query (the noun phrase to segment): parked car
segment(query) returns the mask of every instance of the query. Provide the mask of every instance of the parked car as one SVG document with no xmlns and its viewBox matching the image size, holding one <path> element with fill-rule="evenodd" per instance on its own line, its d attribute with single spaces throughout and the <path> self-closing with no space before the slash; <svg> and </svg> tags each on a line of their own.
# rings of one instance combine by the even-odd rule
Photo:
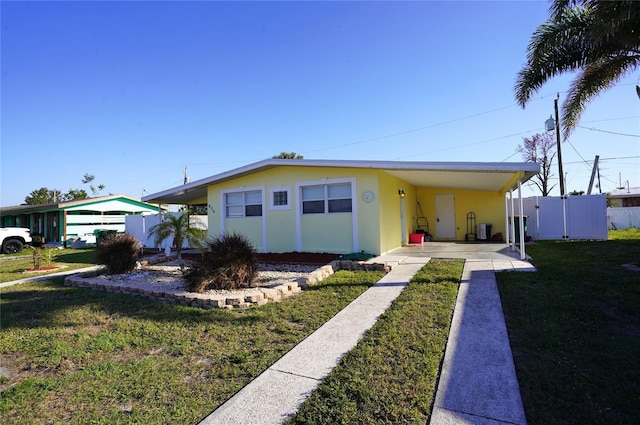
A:
<svg viewBox="0 0 640 425">
<path fill-rule="evenodd" d="M 21 251 L 25 244 L 30 244 L 32 240 L 30 233 L 30 229 L 27 228 L 11 227 L 0 228 L 0 249 L 2 253 L 16 253 Z"/>
</svg>

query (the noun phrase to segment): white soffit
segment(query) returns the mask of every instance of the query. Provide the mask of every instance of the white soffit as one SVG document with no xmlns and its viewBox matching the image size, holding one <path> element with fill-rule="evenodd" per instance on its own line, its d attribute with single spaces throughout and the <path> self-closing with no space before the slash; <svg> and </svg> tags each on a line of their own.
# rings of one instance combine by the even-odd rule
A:
<svg viewBox="0 0 640 425">
<path fill-rule="evenodd" d="M 406 170 L 382 170 L 417 187 L 426 187 L 455 189 L 489 191 L 499 191 L 505 188 L 514 176 L 514 172 L 490 172 L 453 170 L 449 171 L 428 171 Z"/>
</svg>

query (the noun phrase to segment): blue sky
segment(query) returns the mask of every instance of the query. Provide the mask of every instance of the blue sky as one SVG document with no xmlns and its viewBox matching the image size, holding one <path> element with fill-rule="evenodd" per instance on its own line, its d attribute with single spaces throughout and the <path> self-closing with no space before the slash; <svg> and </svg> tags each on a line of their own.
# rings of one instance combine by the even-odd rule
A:
<svg viewBox="0 0 640 425">
<path fill-rule="evenodd" d="M 516 75 L 523 64 L 532 31 L 547 18 L 548 1 L 456 2 L 5 2 L 1 2 L 1 176 L 0 201 L 3 206 L 20 204 L 31 191 L 44 186 L 53 189 L 88 188 L 80 182 L 86 172 L 107 187 L 101 194 L 126 194 L 138 197 L 182 184 L 185 165 L 192 181 L 291 150 L 311 159 L 355 159 L 441 161 L 522 161 L 516 150 L 523 138 L 544 131 L 544 122 L 553 112 L 553 101 L 559 91 L 562 102 L 571 76 L 557 78 L 545 85 L 524 110 L 515 104 L 513 89 Z M 592 102 L 562 152 L 569 190 L 587 190 L 593 158 L 600 154 L 602 191 L 614 190 L 620 179 L 640 187 L 640 101 L 634 90 L 640 76 L 638 71 Z"/>
</svg>

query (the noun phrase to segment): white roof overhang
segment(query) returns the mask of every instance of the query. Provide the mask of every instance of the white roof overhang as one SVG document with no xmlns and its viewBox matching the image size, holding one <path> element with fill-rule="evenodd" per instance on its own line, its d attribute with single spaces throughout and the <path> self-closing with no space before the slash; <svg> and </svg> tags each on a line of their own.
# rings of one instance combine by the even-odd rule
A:
<svg viewBox="0 0 640 425">
<path fill-rule="evenodd" d="M 539 173 L 540 168 L 538 163 L 491 163 L 481 162 L 477 163 L 451 162 L 417 162 L 350 160 L 306 160 L 284 159 L 270 159 L 254 163 L 170 189 L 143 197 L 142 202 L 169 204 L 190 204 L 206 198 L 208 186 L 246 175 L 276 167 L 316 167 L 339 168 L 359 168 L 376 169 L 388 173 L 417 187 L 421 187 L 504 192 L 516 187 L 518 181 L 524 182 Z"/>
</svg>

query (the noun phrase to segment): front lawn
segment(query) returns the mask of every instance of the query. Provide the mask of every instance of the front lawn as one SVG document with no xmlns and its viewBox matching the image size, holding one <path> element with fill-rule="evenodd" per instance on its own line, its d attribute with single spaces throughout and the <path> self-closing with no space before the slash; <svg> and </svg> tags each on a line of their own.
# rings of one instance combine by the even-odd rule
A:
<svg viewBox="0 0 640 425">
<path fill-rule="evenodd" d="M 62 286 L 62 278 L 13 286 L 0 290 L 0 307 L 2 314 L 2 329 L 0 333 L 0 364 L 11 372 L 11 378 L 1 379 L 0 412 L 3 424 L 46 423 L 95 424 L 142 423 L 146 424 L 197 423 L 382 277 L 383 273 L 340 271 L 321 284 L 295 297 L 256 308 L 233 310 L 205 310 L 155 302 L 143 298 Z"/>
<path fill-rule="evenodd" d="M 526 248 L 538 270 L 534 273 L 496 273 L 523 401 L 528 422 L 534 424 L 640 424 L 640 272 L 626 269 L 621 265 L 640 262 L 640 240 L 610 240 L 565 242 L 544 241 Z"/>
<path fill-rule="evenodd" d="M 59 269 L 25 273 L 26 270 L 30 270 L 34 268 L 34 254 L 35 250 L 32 248 L 26 248 L 19 253 L 0 256 L 0 282 L 7 282 L 36 276 L 40 276 L 58 272 L 78 269 L 95 265 L 95 249 L 66 249 L 62 250 L 52 249 L 41 249 L 39 262 L 41 267 L 54 266 L 60 266 Z"/>
</svg>

